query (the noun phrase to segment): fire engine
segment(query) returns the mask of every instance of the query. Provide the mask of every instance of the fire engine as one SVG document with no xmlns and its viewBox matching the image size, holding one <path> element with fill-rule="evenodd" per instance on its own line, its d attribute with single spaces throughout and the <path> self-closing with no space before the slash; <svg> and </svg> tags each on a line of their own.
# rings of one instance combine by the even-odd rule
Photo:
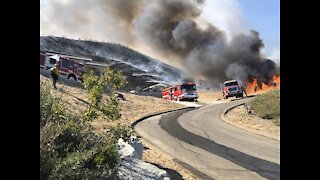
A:
<svg viewBox="0 0 320 180">
<path fill-rule="evenodd" d="M 173 87 L 167 88 L 162 90 L 162 99 L 173 100 L 177 101 L 184 100 L 190 100 L 197 101 L 198 97 L 198 96 L 195 83 L 182 83 L 184 84 L 180 84 Z"/>
<path fill-rule="evenodd" d="M 220 86 L 223 98 L 226 99 L 229 97 L 233 97 L 235 96 L 236 98 L 241 97 L 243 97 L 243 92 L 240 85 L 239 85 L 240 83 L 236 80 L 227 80 L 229 81 L 225 81 L 222 85 L 221 83 Z"/>
<path fill-rule="evenodd" d="M 44 71 L 49 71 L 54 65 L 58 60 L 58 65 L 59 75 L 68 79 L 80 82 L 83 82 L 82 78 L 82 74 L 84 66 L 84 62 L 87 61 L 91 61 L 91 59 L 71 56 L 65 55 L 60 55 L 52 53 L 41 53 L 40 51 L 40 68 L 46 70 Z"/>
</svg>

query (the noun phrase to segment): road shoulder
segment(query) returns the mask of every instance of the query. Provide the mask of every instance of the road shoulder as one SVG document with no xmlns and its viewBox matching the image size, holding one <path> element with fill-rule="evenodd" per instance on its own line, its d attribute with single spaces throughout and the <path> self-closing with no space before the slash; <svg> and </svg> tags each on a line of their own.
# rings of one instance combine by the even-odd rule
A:
<svg viewBox="0 0 320 180">
<path fill-rule="evenodd" d="M 243 105 L 237 105 L 239 106 L 232 107 L 228 109 L 221 114 L 221 118 L 227 123 L 250 132 L 280 141 L 280 127 L 273 124 L 273 122 L 260 118 L 253 114 L 248 114 L 246 110 Z"/>
</svg>

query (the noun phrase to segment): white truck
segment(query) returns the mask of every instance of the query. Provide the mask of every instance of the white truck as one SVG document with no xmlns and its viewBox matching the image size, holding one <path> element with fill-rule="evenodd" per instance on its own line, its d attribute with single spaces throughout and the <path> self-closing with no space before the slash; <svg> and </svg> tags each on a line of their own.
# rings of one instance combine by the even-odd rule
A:
<svg viewBox="0 0 320 180">
<path fill-rule="evenodd" d="M 241 97 L 243 97 L 243 91 L 240 84 L 237 80 L 227 80 L 229 81 L 224 81 L 222 85 L 221 83 L 220 86 L 223 98 L 226 99 L 229 97 L 233 97 L 235 96 L 236 98 Z"/>
</svg>

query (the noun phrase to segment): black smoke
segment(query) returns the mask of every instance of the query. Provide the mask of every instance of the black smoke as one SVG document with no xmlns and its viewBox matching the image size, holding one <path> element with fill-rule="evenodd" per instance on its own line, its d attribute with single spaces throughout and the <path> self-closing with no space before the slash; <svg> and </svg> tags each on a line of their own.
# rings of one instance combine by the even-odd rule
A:
<svg viewBox="0 0 320 180">
<path fill-rule="evenodd" d="M 229 41 L 226 37 L 226 33 L 218 28 L 213 24 L 206 22 L 199 23 L 199 20 L 205 0 L 102 0 L 93 0 L 85 7 L 80 5 L 84 0 L 75 0 L 63 5 L 59 4 L 59 10 L 67 10 L 67 14 L 72 18 L 73 25 L 77 25 L 78 20 L 81 24 L 81 26 L 92 25 L 95 15 L 100 19 L 105 17 L 105 24 L 106 32 L 112 29 L 115 36 L 119 36 L 132 46 L 143 44 L 150 47 L 159 53 L 163 57 L 168 59 L 166 62 L 175 61 L 179 61 L 191 76 L 214 82 L 223 81 L 229 79 L 250 80 L 255 77 L 260 82 L 269 82 L 274 74 L 279 74 L 279 69 L 273 61 L 267 60 L 261 56 L 260 50 L 264 47 L 263 40 L 259 37 L 259 33 L 253 30 L 245 34 L 240 34 L 234 37 Z M 56 25 L 60 21 L 64 21 L 59 11 L 54 11 L 51 18 Z M 169 59 L 172 55 L 178 58 Z M 72 25 L 64 24 L 67 28 Z"/>
</svg>

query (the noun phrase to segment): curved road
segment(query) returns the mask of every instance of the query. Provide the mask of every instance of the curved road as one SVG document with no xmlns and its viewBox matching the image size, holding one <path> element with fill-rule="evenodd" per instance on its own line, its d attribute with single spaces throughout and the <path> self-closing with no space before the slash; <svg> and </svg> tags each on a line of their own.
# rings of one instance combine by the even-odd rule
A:
<svg viewBox="0 0 320 180">
<path fill-rule="evenodd" d="M 191 170 L 203 179 L 280 179 L 280 141 L 251 133 L 228 124 L 222 120 L 220 116 L 223 111 L 230 107 L 246 102 L 249 99 L 243 99 L 230 102 L 201 107 L 194 110 L 187 110 L 155 116 L 147 119 L 137 124 L 135 128 L 138 133 L 146 140 L 150 143 L 156 146 L 165 152 L 171 154 L 175 159 L 191 168 Z"/>
</svg>

